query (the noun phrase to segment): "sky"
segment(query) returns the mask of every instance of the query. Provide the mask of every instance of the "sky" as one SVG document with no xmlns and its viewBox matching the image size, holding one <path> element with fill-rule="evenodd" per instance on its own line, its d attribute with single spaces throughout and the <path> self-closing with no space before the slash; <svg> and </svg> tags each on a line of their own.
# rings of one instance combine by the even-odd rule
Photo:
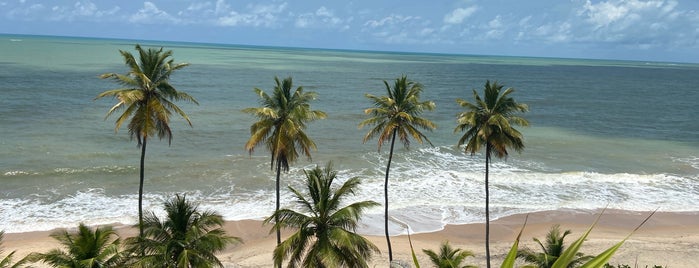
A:
<svg viewBox="0 0 699 268">
<path fill-rule="evenodd" d="M 289 0 L 213 0 L 209 1 L 177 0 L 124 1 L 120 0 L 83 1 L 69 0 L 0 0 L 0 33 L 13 34 L 50 35 L 251 45 L 385 51 L 443 53 L 458 54 L 607 59 L 699 63 L 699 0 L 455 0 L 367 0 L 351 1 Z"/>
</svg>

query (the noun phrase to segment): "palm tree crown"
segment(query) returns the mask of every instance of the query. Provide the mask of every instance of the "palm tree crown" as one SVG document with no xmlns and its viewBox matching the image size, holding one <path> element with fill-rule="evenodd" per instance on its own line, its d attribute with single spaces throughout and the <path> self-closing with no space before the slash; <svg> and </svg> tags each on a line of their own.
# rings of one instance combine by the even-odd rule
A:
<svg viewBox="0 0 699 268">
<path fill-rule="evenodd" d="M 50 236 L 59 241 L 67 250 L 55 249 L 43 254 L 37 254 L 31 258 L 42 261 L 54 267 L 69 268 L 94 268 L 121 267 L 122 255 L 119 251 L 120 240 L 114 230 L 109 226 L 97 228 L 93 231 L 85 225 L 81 223 L 78 227 L 77 232 L 73 233 L 63 230 L 52 233 Z"/>
<path fill-rule="evenodd" d="M 323 169 L 317 167 L 311 170 L 305 170 L 307 193 L 303 193 L 291 187 L 288 189 L 294 194 L 300 212 L 289 209 L 281 209 L 272 216 L 266 219 L 265 223 L 275 221 L 275 226 L 299 229 L 274 250 L 274 264 L 280 266 L 283 260 L 289 259 L 288 267 L 368 267 L 366 261 L 371 258 L 372 254 L 378 252 L 378 248 L 363 237 L 354 232 L 363 211 L 370 207 L 378 205 L 378 203 L 371 201 L 358 202 L 342 207 L 343 202 L 350 194 L 354 194 L 360 183 L 359 178 L 351 178 L 344 182 L 339 188 L 333 189 L 332 185 L 337 175 L 330 163 Z"/>
<path fill-rule="evenodd" d="M 450 245 L 448 241 L 445 241 L 441 244 L 439 254 L 431 250 L 427 250 L 423 249 L 423 252 L 428 255 L 433 264 L 438 268 L 471 268 L 476 266 L 465 265 L 461 265 L 467 257 L 473 256 L 473 253 L 469 251 L 460 249 L 459 248 L 455 249 Z"/>
<path fill-rule="evenodd" d="M 363 142 L 365 143 L 374 137 L 378 136 L 378 149 L 380 150 L 384 142 L 391 141 L 388 161 L 385 174 L 384 189 L 384 215 L 385 235 L 387 242 L 389 257 L 389 262 L 393 262 L 393 258 L 388 227 L 388 180 L 396 136 L 398 136 L 401 142 L 408 149 L 411 137 L 421 143 L 426 140 L 431 145 L 429 139 L 418 129 L 432 130 L 436 128 L 435 124 L 427 119 L 420 117 L 425 110 L 432 110 L 436 107 L 433 101 L 420 101 L 420 95 L 423 89 L 421 84 L 411 81 L 410 82 L 405 75 L 395 80 L 392 88 L 387 81 L 383 81 L 388 95 L 379 97 L 369 94 L 364 95 L 372 101 L 374 107 L 365 109 L 365 113 L 371 117 L 359 123 L 359 129 L 368 124 L 374 126 L 364 137 Z"/>
<path fill-rule="evenodd" d="M 257 145 L 264 143 L 272 155 L 271 162 L 271 167 L 277 164 L 286 172 L 289 168 L 289 164 L 295 161 L 298 157 L 300 152 L 310 158 L 311 156 L 310 150 L 316 148 L 315 143 L 305 134 L 306 123 L 325 118 L 327 114 L 318 110 L 311 110 L 310 103 L 318 95 L 314 92 L 304 92 L 303 87 L 299 87 L 292 92 L 293 87 L 292 78 L 289 77 L 281 81 L 275 76 L 275 85 L 271 97 L 261 89 L 255 87 L 255 93 L 259 96 L 262 107 L 248 108 L 242 111 L 256 116 L 259 120 L 250 127 L 251 137 L 245 145 L 245 149 L 252 153 Z"/>
<path fill-rule="evenodd" d="M 465 132 L 458 142 L 458 146 L 465 144 L 465 152 L 474 154 L 484 145 L 486 149 L 485 158 L 485 191 L 486 203 L 485 210 L 486 221 L 485 240 L 487 268 L 490 268 L 489 231 L 489 181 L 488 177 L 491 155 L 501 158 L 508 155 L 507 148 L 512 148 L 520 153 L 524 148 L 522 135 L 513 125 L 527 126 L 529 124 L 527 120 L 515 114 L 528 111 L 528 105 L 517 103 L 510 95 L 515 90 L 511 88 L 502 91 L 503 86 L 495 82 L 486 81 L 483 100 L 475 90 L 473 90 L 474 103 L 461 99 L 456 100 L 458 104 L 466 110 L 457 115 L 457 126 L 454 132 Z"/>
<path fill-rule="evenodd" d="M 437 126 L 431 121 L 420 116 L 426 110 L 431 111 L 436 107 L 433 101 L 420 101 L 420 95 L 423 90 L 423 86 L 417 82 L 409 81 L 406 76 L 403 76 L 395 80 L 392 88 L 387 81 L 384 81 L 387 95 L 378 97 L 370 94 L 364 95 L 371 100 L 374 106 L 370 108 L 365 109 L 365 114 L 372 116 L 359 124 L 360 128 L 366 125 L 372 125 L 374 126 L 365 136 L 363 140 L 364 143 L 373 138 L 378 136 L 378 148 L 380 150 L 384 142 L 391 141 L 394 130 L 401 141 L 407 148 L 410 144 L 410 138 L 412 137 L 420 143 L 426 141 L 431 144 L 430 140 L 418 129 L 433 130 Z"/>
<path fill-rule="evenodd" d="M 486 146 L 486 157 L 490 158 L 493 152 L 499 159 L 508 155 L 507 148 L 511 148 L 520 153 L 524 148 L 522 134 L 512 125 L 528 126 L 529 124 L 527 120 L 516 115 L 516 113 L 527 112 L 529 107 L 525 104 L 517 103 L 513 98 L 508 96 L 515 90 L 512 88 L 508 88 L 504 91 L 502 91 L 503 86 L 495 82 L 491 83 L 487 81 L 484 88 L 484 98 L 483 100 L 475 90 L 473 90 L 474 103 L 461 99 L 457 99 L 457 103 L 467 110 L 457 115 L 457 126 L 454 132 L 461 132 L 466 131 L 464 135 L 458 141 L 459 146 L 466 144 L 465 151 L 472 154 L 476 153 L 484 146 Z"/>
<path fill-rule="evenodd" d="M 191 127 L 191 122 L 188 116 L 173 101 L 183 100 L 199 104 L 196 100 L 185 92 L 178 91 L 170 83 L 170 77 L 173 72 L 190 65 L 186 63 L 175 64 L 173 59 L 169 59 L 173 54 L 172 50 L 165 51 L 153 48 L 143 49 L 139 44 L 135 48 L 139 54 L 139 61 L 128 51 L 119 50 L 129 70 L 128 74 L 105 73 L 99 77 L 106 79 L 112 79 L 123 87 L 102 92 L 95 98 L 97 99 L 109 96 L 117 98 L 118 102 L 108 111 L 107 117 L 119 110 L 124 110 L 115 123 L 115 131 L 119 129 L 123 123 L 129 120 L 128 129 L 131 137 L 137 139 L 139 147 L 142 143 L 144 138 L 157 135 L 160 139 L 167 138 L 170 144 L 172 137 L 172 132 L 169 125 L 170 121 L 170 115 L 175 112 L 185 119 Z"/>
<path fill-rule="evenodd" d="M 199 104 L 196 100 L 186 93 L 177 90 L 170 83 L 169 78 L 174 71 L 186 67 L 186 63 L 175 64 L 173 59 L 169 59 L 173 52 L 168 50 L 150 48 L 145 50 L 139 45 L 135 45 L 139 55 L 139 61 L 129 52 L 119 50 L 130 71 L 126 74 L 108 73 L 101 75 L 101 79 L 111 79 L 123 87 L 105 91 L 98 95 L 96 99 L 110 96 L 115 97 L 118 101 L 107 113 L 107 117 L 119 110 L 124 110 L 117 119 L 115 125 L 115 132 L 119 129 L 123 123 L 130 119 L 128 126 L 130 137 L 136 139 L 141 149 L 139 193 L 139 235 L 143 237 L 143 212 L 142 208 L 145 156 L 147 141 L 148 137 L 157 135 L 160 139 L 167 138 L 170 145 L 172 138 L 172 132 L 170 126 L 170 116 L 173 112 L 178 114 L 185 119 L 190 126 L 192 125 L 188 116 L 173 102 L 182 100 Z"/>
<path fill-rule="evenodd" d="M 145 235 L 144 239 L 132 238 L 128 240 L 132 251 L 136 253 L 141 250 L 145 252 L 145 256 L 141 257 L 138 263 L 146 267 L 224 267 L 214 254 L 224 249 L 229 245 L 241 242 L 239 238 L 228 236 L 222 228 L 224 222 L 222 216 L 210 211 L 199 212 L 197 206 L 186 200 L 186 196 L 177 196 L 165 202 L 164 205 L 166 216 L 162 221 L 152 212 L 147 215 L 144 221 Z"/>
</svg>

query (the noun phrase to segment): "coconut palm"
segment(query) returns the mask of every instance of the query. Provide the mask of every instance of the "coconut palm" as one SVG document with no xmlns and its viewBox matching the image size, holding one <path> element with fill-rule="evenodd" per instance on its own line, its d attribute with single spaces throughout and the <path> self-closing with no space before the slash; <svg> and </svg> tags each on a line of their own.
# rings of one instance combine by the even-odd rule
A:
<svg viewBox="0 0 699 268">
<path fill-rule="evenodd" d="M 254 92 L 259 96 L 261 107 L 249 108 L 244 109 L 243 112 L 251 114 L 260 119 L 251 125 L 250 130 L 251 136 L 245 145 L 245 149 L 251 154 L 258 145 L 264 144 L 271 153 L 270 167 L 273 169 L 276 165 L 276 205 L 275 212 L 280 209 L 280 171 L 288 172 L 290 163 L 296 161 L 300 152 L 311 159 L 311 149 L 316 149 L 316 144 L 305 134 L 306 123 L 327 117 L 324 112 L 317 110 L 311 110 L 310 103 L 318 95 L 314 92 L 304 92 L 303 87 L 299 87 L 293 90 L 292 78 L 288 77 L 281 81 L 275 76 L 275 85 L 271 97 L 261 89 L 255 87 Z M 281 237 L 279 229 L 276 230 L 277 244 L 281 243 Z"/>
<path fill-rule="evenodd" d="M 149 137 L 157 135 L 160 139 L 167 138 L 169 145 L 172 140 L 172 134 L 170 126 L 170 116 L 173 112 L 178 114 L 185 119 L 190 126 L 192 125 L 188 116 L 173 101 L 186 101 L 198 104 L 196 100 L 186 93 L 176 90 L 169 80 L 172 73 L 189 65 L 185 63 L 174 64 L 170 57 L 174 53 L 170 50 L 166 51 L 162 49 L 143 49 L 139 44 L 134 47 L 139 54 L 138 61 L 130 52 L 119 50 L 129 70 L 127 74 L 106 73 L 101 75 L 101 79 L 111 79 L 123 87 L 105 91 L 99 94 L 95 99 L 111 96 L 117 99 L 117 103 L 108 111 L 106 118 L 118 111 L 123 110 L 117 119 L 115 125 L 116 132 L 124 122 L 129 121 L 127 125 L 131 139 L 136 139 L 141 150 L 140 166 L 139 199 L 138 205 L 139 213 L 139 235 L 143 237 L 143 212 L 142 207 L 144 176 L 144 165 L 147 141 Z"/>
<path fill-rule="evenodd" d="M 28 262 L 27 258 L 24 258 L 13 264 L 12 259 L 16 251 L 11 251 L 8 255 L 4 257 L 0 257 L 0 268 L 13 268 L 20 267 L 27 262 Z M 4 237 L 4 231 L 0 231 L 0 246 L 2 245 L 2 241 Z M 0 254 L 2 254 L 2 250 L 0 247 Z"/>
<path fill-rule="evenodd" d="M 559 225 L 553 225 L 547 234 L 545 243 L 542 243 L 539 239 L 535 238 L 533 239 L 539 246 L 542 252 L 535 252 L 530 249 L 524 249 L 517 253 L 518 257 L 533 265 L 526 267 L 543 268 L 550 268 L 552 266 L 565 250 L 564 240 L 567 235 L 571 234 L 571 230 L 566 230 L 561 234 Z M 593 258 L 593 256 L 587 256 L 584 254 L 579 252 L 575 254 L 576 258 L 572 260 L 567 267 L 570 268 L 577 267 L 581 264 Z"/>
<path fill-rule="evenodd" d="M 457 126 L 454 132 L 465 132 L 458 142 L 459 147 L 465 144 L 465 152 L 475 155 L 484 145 L 485 149 L 485 194 L 486 200 L 485 204 L 486 226 L 485 239 L 487 267 L 490 268 L 489 231 L 489 189 L 488 185 L 489 167 L 492 155 L 501 158 L 508 156 L 507 148 L 511 148 L 520 153 L 524 148 L 522 134 L 512 125 L 528 126 L 528 121 L 516 114 L 528 111 L 527 105 L 518 103 L 509 95 L 514 91 L 513 87 L 502 91 L 503 86 L 495 82 L 487 81 L 484 88 L 484 100 L 479 95 L 474 88 L 473 93 L 474 103 L 461 99 L 455 101 L 466 110 L 457 115 Z"/>
<path fill-rule="evenodd" d="M 134 238 L 127 239 L 130 251 L 136 256 L 140 250 L 146 254 L 137 260 L 137 266 L 146 267 L 171 267 L 175 268 L 196 267 L 224 267 L 215 254 L 230 245 L 242 242 L 239 238 L 228 236 L 222 228 L 224 222 L 222 216 L 211 211 L 199 211 L 197 206 L 186 200 L 185 196 L 176 195 L 175 197 L 165 202 L 164 207 L 166 215 L 162 221 L 152 212 L 148 213 L 144 219 L 145 235 L 144 239 Z"/>
<path fill-rule="evenodd" d="M 293 193 L 300 210 L 282 209 L 264 221 L 268 223 L 274 221 L 276 227 L 293 228 L 298 230 L 274 249 L 274 261 L 276 266 L 281 266 L 282 261 L 288 259 L 288 267 L 368 267 L 366 261 L 371 258 L 372 254 L 378 252 L 378 248 L 366 239 L 354 232 L 360 218 L 364 210 L 380 204 L 373 201 L 356 202 L 342 207 L 348 197 L 354 194 L 360 183 L 359 178 L 351 178 L 346 181 L 338 188 L 333 189 L 332 185 L 336 178 L 337 174 L 330 163 L 324 168 L 317 167 L 311 170 L 304 170 L 307 193 L 303 193 L 289 186 L 289 190 Z"/>
<path fill-rule="evenodd" d="M 81 223 L 78 227 L 77 232 L 72 233 L 62 229 L 49 235 L 60 242 L 67 250 L 58 249 L 54 249 L 46 253 L 40 253 L 29 257 L 35 260 L 41 261 L 53 267 L 68 268 L 93 268 L 122 267 L 122 255 L 119 251 L 120 243 L 120 239 L 113 229 L 109 226 L 95 228 L 94 231 Z"/>
<path fill-rule="evenodd" d="M 471 268 L 477 266 L 465 265 L 462 264 L 465 258 L 474 256 L 472 252 L 467 250 L 457 249 L 452 248 L 448 241 L 445 241 L 441 244 L 439 253 L 427 249 L 423 249 L 423 252 L 428 255 L 433 264 L 438 268 Z"/>
<path fill-rule="evenodd" d="M 405 148 L 409 148 L 411 137 L 420 143 L 426 141 L 431 145 L 429 139 L 418 129 L 431 130 L 436 128 L 435 124 L 427 119 L 420 117 L 425 110 L 432 110 L 436 107 L 433 101 L 420 101 L 420 95 L 424 89 L 421 84 L 408 80 L 404 74 L 402 77 L 396 79 L 392 88 L 387 81 L 383 80 L 386 90 L 386 96 L 376 96 L 369 94 L 364 95 L 372 102 L 374 107 L 367 108 L 364 112 L 371 117 L 358 124 L 360 128 L 369 125 L 374 126 L 364 137 L 363 142 L 365 143 L 374 137 L 378 137 L 378 149 L 380 150 L 384 142 L 390 141 L 391 143 L 385 175 L 384 190 L 384 206 L 385 234 L 387 242 L 389 255 L 389 261 L 393 261 L 388 226 L 388 183 L 390 167 L 393 154 L 396 137 L 398 137 L 403 144 Z"/>
</svg>

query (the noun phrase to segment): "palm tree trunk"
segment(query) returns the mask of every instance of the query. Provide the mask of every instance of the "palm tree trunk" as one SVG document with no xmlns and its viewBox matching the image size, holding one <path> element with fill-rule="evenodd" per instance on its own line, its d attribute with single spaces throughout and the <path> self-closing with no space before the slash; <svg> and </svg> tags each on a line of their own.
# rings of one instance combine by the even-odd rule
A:
<svg viewBox="0 0 699 268">
<path fill-rule="evenodd" d="M 281 238 L 278 212 L 280 209 L 280 183 L 281 163 L 281 159 L 280 161 L 278 157 L 277 159 L 277 163 L 276 180 L 276 199 L 275 220 L 276 236 L 277 242 L 277 246 L 282 243 L 281 242 Z M 281 268 L 281 261 L 277 266 L 277 268 Z"/>
<path fill-rule="evenodd" d="M 144 177 L 145 157 L 146 150 L 147 136 L 143 136 L 143 141 L 141 147 L 140 172 L 139 193 L 138 197 L 139 223 L 139 238 L 142 239 L 144 238 L 143 219 L 143 209 L 142 205 L 143 197 Z"/>
<path fill-rule="evenodd" d="M 391 145 L 389 155 L 388 162 L 385 174 L 384 194 L 385 214 L 385 233 L 388 249 L 389 259 L 389 263 L 393 261 L 392 254 L 392 250 L 389 233 L 388 221 L 389 217 L 388 210 L 388 202 L 389 204 L 388 195 L 388 187 L 390 166 L 391 164 L 394 147 L 395 139 L 397 131 L 395 128 L 393 131 Z"/>
<path fill-rule="evenodd" d="M 141 247 L 141 257 L 145 256 L 145 250 L 143 247 L 144 234 L 143 217 L 143 208 L 142 204 L 143 198 L 144 176 L 145 162 L 145 157 L 147 140 L 147 136 L 144 136 L 141 146 L 140 172 L 139 190 L 138 199 L 139 221 L 139 247 Z"/>
<path fill-rule="evenodd" d="M 487 268 L 491 268 L 490 261 L 489 237 L 489 230 L 490 232 L 489 223 L 489 179 L 488 181 L 489 175 L 489 163 L 491 152 L 491 145 L 487 143 L 486 148 L 486 155 L 485 178 L 485 193 L 486 203 L 485 213 L 486 217 L 485 226 L 485 244 L 486 250 Z"/>
</svg>

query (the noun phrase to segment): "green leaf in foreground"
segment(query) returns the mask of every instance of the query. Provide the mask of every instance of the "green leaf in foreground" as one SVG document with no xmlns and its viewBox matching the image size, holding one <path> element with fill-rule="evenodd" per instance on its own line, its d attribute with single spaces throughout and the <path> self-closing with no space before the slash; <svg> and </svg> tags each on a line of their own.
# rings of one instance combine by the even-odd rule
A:
<svg viewBox="0 0 699 268">
<path fill-rule="evenodd" d="M 522 228 L 517 236 L 515 241 L 514 243 L 501 266 L 501 268 L 514 268 L 515 261 L 517 257 L 518 247 L 520 239 L 520 238 L 528 220 L 528 214 L 527 214 L 523 225 Z"/>
</svg>

